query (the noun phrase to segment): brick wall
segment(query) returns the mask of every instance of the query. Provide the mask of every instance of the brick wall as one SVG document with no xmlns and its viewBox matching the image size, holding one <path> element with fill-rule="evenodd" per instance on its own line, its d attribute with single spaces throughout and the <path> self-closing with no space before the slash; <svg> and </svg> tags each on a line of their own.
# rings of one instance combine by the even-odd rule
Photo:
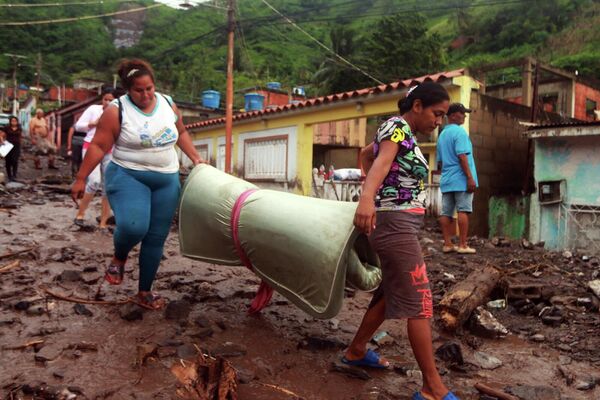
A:
<svg viewBox="0 0 600 400">
<path fill-rule="evenodd" d="M 469 107 L 474 110 L 470 115 L 469 125 L 470 137 L 473 144 L 473 152 L 479 180 L 479 188 L 475 195 L 473 215 L 470 220 L 470 234 L 482 236 L 487 236 L 489 231 L 488 220 L 489 200 L 491 196 L 514 194 L 519 194 L 525 178 L 527 167 L 528 140 L 521 135 L 525 128 L 519 125 L 519 121 L 530 121 L 530 108 L 517 104 L 480 94 L 474 91 L 471 95 Z"/>
</svg>

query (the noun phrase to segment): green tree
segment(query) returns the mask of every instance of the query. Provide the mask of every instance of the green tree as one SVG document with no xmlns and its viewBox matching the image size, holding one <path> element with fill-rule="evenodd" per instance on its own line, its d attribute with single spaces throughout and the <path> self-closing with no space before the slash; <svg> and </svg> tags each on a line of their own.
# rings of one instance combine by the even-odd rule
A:
<svg viewBox="0 0 600 400">
<path fill-rule="evenodd" d="M 441 40 L 437 34 L 427 34 L 426 19 L 420 15 L 414 15 L 409 18 L 405 15 L 395 15 L 383 18 L 375 23 L 370 34 L 367 38 L 364 53 L 364 59 L 370 61 L 366 69 L 375 76 L 385 82 L 390 82 L 436 72 L 446 65 L 446 59 Z"/>
<path fill-rule="evenodd" d="M 335 93 L 347 91 L 358 88 L 363 84 L 365 80 L 361 73 L 333 55 L 330 55 L 325 58 L 314 75 L 313 80 L 319 88 L 319 94 Z M 335 53 L 347 59 L 356 57 L 357 49 L 355 43 L 355 33 L 350 27 L 338 25 L 334 27 L 330 30 L 330 38 L 332 49 Z"/>
</svg>

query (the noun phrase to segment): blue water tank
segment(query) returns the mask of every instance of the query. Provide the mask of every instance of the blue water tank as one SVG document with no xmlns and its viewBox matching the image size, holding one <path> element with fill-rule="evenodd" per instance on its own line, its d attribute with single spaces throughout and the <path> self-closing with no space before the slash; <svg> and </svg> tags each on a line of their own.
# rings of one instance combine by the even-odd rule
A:
<svg viewBox="0 0 600 400">
<path fill-rule="evenodd" d="M 245 110 L 248 111 L 254 111 L 261 110 L 263 109 L 264 101 L 264 96 L 260 94 L 256 93 L 248 93 L 246 94 L 245 95 Z"/>
<path fill-rule="evenodd" d="M 207 90 L 202 92 L 202 103 L 203 107 L 215 109 L 219 109 L 220 99 L 220 93 L 217 91 L 211 90 Z"/>
<path fill-rule="evenodd" d="M 269 89 L 276 90 L 281 90 L 281 83 L 279 82 L 268 82 L 267 84 L 267 88 Z"/>
<path fill-rule="evenodd" d="M 294 95 L 303 96 L 305 96 L 306 95 L 305 90 L 303 86 L 296 86 L 298 87 L 294 87 L 292 92 L 293 92 Z"/>
</svg>

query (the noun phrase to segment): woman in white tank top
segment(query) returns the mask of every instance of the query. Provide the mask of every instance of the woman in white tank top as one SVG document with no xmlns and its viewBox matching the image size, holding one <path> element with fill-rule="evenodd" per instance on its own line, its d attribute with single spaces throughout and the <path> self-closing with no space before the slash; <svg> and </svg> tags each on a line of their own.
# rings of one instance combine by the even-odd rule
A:
<svg viewBox="0 0 600 400">
<path fill-rule="evenodd" d="M 139 59 L 122 61 L 118 72 L 127 94 L 113 101 L 100 118 L 95 134 L 72 188 L 72 196 L 75 202 L 82 196 L 85 186 L 85 179 L 113 146 L 112 161 L 106 169 L 106 193 L 115 216 L 116 224 L 114 235 L 114 255 L 105 273 L 105 278 L 110 284 L 119 285 L 124 277 L 124 268 L 129 253 L 134 246 L 141 242 L 139 261 L 140 273 L 137 303 L 147 308 L 158 309 L 164 306 L 164 299 L 150 290 L 163 254 L 163 248 L 179 199 L 179 163 L 175 148 L 176 144 L 195 165 L 203 162 L 182 122 L 181 114 L 170 97 L 155 92 L 154 74 L 149 64 Z"/>
</svg>

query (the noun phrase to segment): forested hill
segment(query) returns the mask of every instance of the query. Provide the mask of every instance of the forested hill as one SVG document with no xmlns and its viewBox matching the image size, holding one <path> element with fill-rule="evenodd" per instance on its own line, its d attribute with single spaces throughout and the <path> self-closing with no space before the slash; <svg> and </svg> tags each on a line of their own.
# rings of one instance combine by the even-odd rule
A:
<svg viewBox="0 0 600 400">
<path fill-rule="evenodd" d="M 309 95 L 341 91 L 376 84 L 371 77 L 384 82 L 450 69 L 530 55 L 537 57 L 553 65 L 600 79 L 600 1 L 595 0 L 238 0 L 236 12 L 235 85 L 237 89 L 262 85 L 270 81 L 280 81 L 286 86 L 304 85 Z M 53 24 L 14 26 L 1 25 L 7 23 L 97 15 L 133 8 L 154 6 L 154 1 L 91 0 L 84 1 L 63 0 L 64 6 L 32 7 L 0 7 L 0 52 L 26 55 L 19 69 L 20 81 L 31 84 L 35 82 L 37 71 L 41 70 L 41 81 L 46 84 L 69 83 L 77 77 L 98 77 L 111 82 L 117 60 L 123 57 L 139 56 L 149 60 L 156 68 L 160 86 L 182 100 L 197 101 L 202 90 L 213 89 L 223 91 L 225 85 L 226 23 L 225 0 L 209 1 L 207 5 L 184 9 L 175 9 L 165 6 L 148 9 L 143 15 L 119 15 L 120 23 L 115 23 L 115 16 Z M 128 48 L 115 48 L 115 37 L 129 16 L 144 28 L 138 43 Z M 0 56 L 0 70 L 10 79 L 13 61 Z M 51 0 L 0 0 L 0 6 L 12 3 L 43 3 Z M 285 20 L 277 11 L 289 18 Z M 348 61 L 343 61 L 334 52 Z"/>
</svg>

